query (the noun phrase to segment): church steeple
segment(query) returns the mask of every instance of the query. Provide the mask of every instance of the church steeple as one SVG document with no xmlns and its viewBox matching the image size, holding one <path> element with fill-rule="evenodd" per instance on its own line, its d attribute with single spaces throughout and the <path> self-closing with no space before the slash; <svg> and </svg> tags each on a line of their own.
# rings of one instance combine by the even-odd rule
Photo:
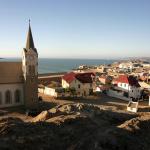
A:
<svg viewBox="0 0 150 150">
<path fill-rule="evenodd" d="M 29 22 L 29 26 L 27 38 L 26 44 L 26 48 L 28 51 L 31 47 L 33 50 L 35 49 L 34 45 L 33 36 L 32 38 L 32 33 L 30 25 L 30 19 Z"/>
<path fill-rule="evenodd" d="M 22 68 L 24 84 L 23 83 L 24 97 L 24 103 L 27 108 L 31 108 L 32 109 L 38 106 L 38 53 L 34 45 L 30 23 L 30 19 L 29 22 L 29 26 L 27 38 L 26 46 L 23 50 L 22 57 Z"/>
</svg>

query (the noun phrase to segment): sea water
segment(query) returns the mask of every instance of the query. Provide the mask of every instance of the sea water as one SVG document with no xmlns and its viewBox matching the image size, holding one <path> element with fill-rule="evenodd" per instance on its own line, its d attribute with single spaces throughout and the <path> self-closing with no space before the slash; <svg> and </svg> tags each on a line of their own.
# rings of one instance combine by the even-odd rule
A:
<svg viewBox="0 0 150 150">
<path fill-rule="evenodd" d="M 76 68 L 80 65 L 93 65 L 93 66 L 97 65 L 106 64 L 110 64 L 118 60 L 99 59 L 62 59 L 46 58 L 39 58 L 39 66 L 38 64 L 39 73 L 49 73 L 62 72 L 66 72 Z M 9 62 L 14 61 L 12 62 L 17 61 L 21 61 L 21 59 L 17 58 L 7 58 L 5 59 L 1 59 L 0 61 L 11 61 Z"/>
</svg>

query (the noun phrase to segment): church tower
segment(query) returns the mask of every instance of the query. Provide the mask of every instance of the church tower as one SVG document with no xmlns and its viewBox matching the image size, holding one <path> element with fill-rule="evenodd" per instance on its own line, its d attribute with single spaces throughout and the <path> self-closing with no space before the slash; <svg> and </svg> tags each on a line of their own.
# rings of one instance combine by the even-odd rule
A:
<svg viewBox="0 0 150 150">
<path fill-rule="evenodd" d="M 37 107 L 38 101 L 38 54 L 36 48 L 34 47 L 34 43 L 33 39 L 32 34 L 30 23 L 30 20 L 29 22 L 29 26 L 27 38 L 26 44 L 26 48 L 23 49 L 22 66 L 24 81 L 24 103 L 27 108 L 33 108 Z"/>
</svg>

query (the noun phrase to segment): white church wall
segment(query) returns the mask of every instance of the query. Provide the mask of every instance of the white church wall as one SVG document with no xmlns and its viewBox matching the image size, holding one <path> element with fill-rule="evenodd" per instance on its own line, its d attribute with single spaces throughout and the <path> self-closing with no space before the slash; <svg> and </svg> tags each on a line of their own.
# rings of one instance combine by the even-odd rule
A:
<svg viewBox="0 0 150 150">
<path fill-rule="evenodd" d="M 23 83 L 19 83 L 21 84 L 0 84 L 1 99 L 0 108 L 5 107 L 9 107 L 23 105 L 24 103 L 24 96 L 23 87 Z M 10 91 L 11 92 L 11 96 L 12 96 L 11 102 L 10 104 L 6 104 L 6 91 Z M 15 99 L 15 91 L 18 90 L 20 91 L 20 102 L 17 102 L 16 104 Z"/>
</svg>

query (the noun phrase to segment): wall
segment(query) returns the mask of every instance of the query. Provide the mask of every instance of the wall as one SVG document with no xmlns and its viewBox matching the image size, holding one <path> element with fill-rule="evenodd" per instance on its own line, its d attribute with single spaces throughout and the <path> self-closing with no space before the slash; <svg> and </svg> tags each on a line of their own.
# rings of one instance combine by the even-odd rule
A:
<svg viewBox="0 0 150 150">
<path fill-rule="evenodd" d="M 120 90 L 124 90 L 129 93 L 129 97 L 138 98 L 140 98 L 141 94 L 141 89 L 138 87 L 130 86 L 129 84 L 123 83 L 118 83 L 118 88 L 119 86 Z"/>
<path fill-rule="evenodd" d="M 123 92 L 119 92 L 111 90 L 108 90 L 107 93 L 108 96 L 118 98 L 123 100 L 130 101 L 131 99 L 123 96 Z"/>
<path fill-rule="evenodd" d="M 141 95 L 141 89 L 136 87 L 134 87 L 132 86 L 130 91 L 129 94 L 130 97 L 137 98 L 139 99 Z"/>
<path fill-rule="evenodd" d="M 4 107 L 8 107 L 22 105 L 24 104 L 24 97 L 23 88 L 23 84 L 0 84 L 0 91 L 2 94 L 2 105 L 1 103 L 0 108 Z M 8 90 L 10 90 L 12 94 L 12 103 L 10 104 L 5 104 L 5 92 Z M 15 92 L 16 90 L 20 90 L 21 94 L 21 101 L 18 103 L 15 102 Z"/>
<path fill-rule="evenodd" d="M 57 91 L 56 93 L 54 88 L 45 87 L 44 94 L 52 96 L 57 97 Z"/>
<path fill-rule="evenodd" d="M 130 90 L 130 88 L 129 84 L 125 83 L 123 83 L 119 82 L 118 84 L 118 88 L 119 87 L 128 91 Z"/>
<path fill-rule="evenodd" d="M 94 88 L 90 86 L 92 85 L 89 83 L 81 83 L 79 80 L 75 79 L 69 84 L 64 80 L 62 78 L 62 87 L 65 88 L 69 88 L 67 87 L 74 88 L 75 88 L 78 96 L 88 96 L 89 94 L 89 90 Z M 80 88 L 77 86 L 80 85 Z"/>
</svg>

